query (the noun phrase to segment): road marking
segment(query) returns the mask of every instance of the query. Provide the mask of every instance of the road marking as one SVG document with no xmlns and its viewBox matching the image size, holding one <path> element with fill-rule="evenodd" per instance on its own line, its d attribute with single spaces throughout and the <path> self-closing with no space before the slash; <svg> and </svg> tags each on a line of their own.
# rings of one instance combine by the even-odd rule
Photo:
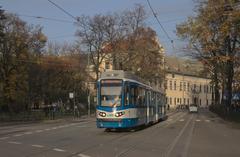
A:
<svg viewBox="0 0 240 157">
<path fill-rule="evenodd" d="M 186 122 L 184 126 L 179 133 L 175 138 L 173 142 L 168 145 L 166 150 L 164 154 L 165 157 L 169 157 L 171 154 L 171 153 L 179 140 L 185 131 L 187 127 L 193 118 L 193 116 L 191 116 L 189 120 Z"/>
<path fill-rule="evenodd" d="M 43 130 L 37 130 L 34 132 L 38 133 L 43 132 Z"/>
<path fill-rule="evenodd" d="M 3 137 L 1 138 L 0 139 L 1 140 L 8 139 L 10 137 Z"/>
<path fill-rule="evenodd" d="M 60 152 L 65 152 L 66 150 L 55 148 L 52 150 Z"/>
<path fill-rule="evenodd" d="M 182 122 L 185 120 L 183 119 L 178 120 Z"/>
<path fill-rule="evenodd" d="M 81 128 L 86 127 L 88 126 L 75 126 Z"/>
<path fill-rule="evenodd" d="M 174 117 L 174 120 L 170 121 L 166 121 L 166 125 L 162 126 L 165 128 L 172 124 L 176 123 L 178 120 L 175 118 L 180 118 L 184 117 L 187 113 L 179 113 L 181 112 L 177 113 L 177 114 L 172 116 L 173 119 Z"/>
<path fill-rule="evenodd" d="M 46 129 L 45 130 L 45 131 L 49 131 L 51 129 L 48 128 Z"/>
<path fill-rule="evenodd" d="M 32 132 L 26 132 L 23 134 L 28 135 L 34 133 Z"/>
<path fill-rule="evenodd" d="M 53 130 L 57 129 L 57 127 L 52 127 L 54 128 L 50 128 Z"/>
<path fill-rule="evenodd" d="M 206 122 L 210 122 L 210 120 L 205 120 Z"/>
<path fill-rule="evenodd" d="M 79 157 L 90 157 L 90 156 L 83 154 L 78 154 Z"/>
<path fill-rule="evenodd" d="M 189 149 L 191 142 L 193 134 L 194 129 L 195 127 L 195 123 L 193 120 L 191 125 L 190 123 L 190 127 L 188 136 L 187 136 L 184 148 L 182 151 L 182 154 L 180 154 L 184 157 L 187 157 L 188 155 Z"/>
<path fill-rule="evenodd" d="M 172 121 L 174 119 L 168 119 L 168 121 Z"/>
<path fill-rule="evenodd" d="M 198 119 L 195 121 L 199 122 L 202 121 Z"/>
<path fill-rule="evenodd" d="M 15 137 L 23 136 L 25 134 L 15 134 L 17 135 L 12 135 Z"/>
<path fill-rule="evenodd" d="M 45 146 L 41 145 L 31 145 L 32 147 L 43 148 Z"/>
<path fill-rule="evenodd" d="M 22 143 L 14 141 L 10 141 L 7 143 L 13 144 L 17 144 L 18 145 L 22 144 Z"/>
</svg>

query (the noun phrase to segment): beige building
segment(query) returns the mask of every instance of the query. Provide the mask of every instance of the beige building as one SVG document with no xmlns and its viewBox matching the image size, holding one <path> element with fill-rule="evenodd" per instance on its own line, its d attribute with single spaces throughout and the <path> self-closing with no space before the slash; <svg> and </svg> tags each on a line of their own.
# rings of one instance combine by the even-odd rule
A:
<svg viewBox="0 0 240 157">
<path fill-rule="evenodd" d="M 170 105 L 171 108 L 175 108 L 181 105 L 185 105 L 196 104 L 201 107 L 205 107 L 209 106 L 212 102 L 212 91 L 213 89 L 211 85 L 210 86 L 211 79 L 206 76 L 207 75 L 204 76 L 202 72 L 203 68 L 202 64 L 196 61 L 191 60 L 187 59 L 181 59 L 176 57 L 170 56 L 166 56 L 166 75 L 165 79 L 166 79 L 165 83 L 166 99 L 167 104 Z"/>
<path fill-rule="evenodd" d="M 192 75 L 178 72 L 172 72 L 168 71 L 166 75 L 166 87 L 165 85 L 166 91 L 166 101 L 168 105 L 170 105 L 171 108 L 175 108 L 180 105 L 185 105 L 196 104 L 201 107 L 205 107 L 209 106 L 212 102 L 212 87 L 210 84 L 210 79 Z"/>
</svg>

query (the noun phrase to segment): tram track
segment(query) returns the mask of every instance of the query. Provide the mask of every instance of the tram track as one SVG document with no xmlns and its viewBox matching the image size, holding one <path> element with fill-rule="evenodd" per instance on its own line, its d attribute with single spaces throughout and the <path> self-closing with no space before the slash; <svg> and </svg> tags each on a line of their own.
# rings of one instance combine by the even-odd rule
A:
<svg viewBox="0 0 240 157">
<path fill-rule="evenodd" d="M 151 133 L 150 136 L 146 136 L 146 138 L 145 138 L 139 142 L 130 146 L 129 148 L 123 151 L 116 155 L 116 157 L 121 157 L 126 156 L 129 152 L 134 151 L 136 147 L 143 144 L 149 139 L 150 139 L 156 135 L 156 133 L 160 130 L 157 130 L 157 129 L 166 127 L 177 122 L 179 120 L 177 119 L 173 120 L 175 121 L 170 121 L 169 123 L 165 123 L 165 125 L 158 126 L 153 129 L 155 129 L 154 132 Z M 187 115 L 186 113 L 182 115 L 178 118 L 181 118 Z M 179 115 L 175 115 L 174 117 L 177 116 Z"/>
<path fill-rule="evenodd" d="M 170 117 L 175 120 L 171 121 L 167 121 L 167 120 L 156 124 L 152 126 L 147 127 L 149 128 L 144 128 L 147 132 L 151 132 L 151 134 L 150 136 L 146 136 L 146 138 L 145 138 L 139 142 L 133 144 L 129 146 L 128 147 L 128 148 L 115 155 L 117 157 L 121 157 L 127 155 L 127 153 L 131 151 L 140 144 L 143 144 L 146 140 L 151 138 L 154 137 L 159 130 L 156 129 L 161 128 L 163 128 L 168 126 L 178 121 L 178 120 L 186 115 L 186 113 L 179 112 L 175 113 L 175 112 L 170 115 L 174 115 Z M 100 142 L 96 144 L 90 146 L 77 152 L 73 153 L 67 157 L 73 157 L 79 154 L 83 154 L 93 149 L 95 149 L 101 146 L 102 145 L 106 144 L 111 145 L 131 136 L 137 136 L 142 133 L 142 132 L 138 130 L 134 132 L 129 132 L 123 135 L 120 135 L 116 137 L 110 139 L 104 142 Z M 161 124 L 163 125 L 160 125 Z"/>
</svg>

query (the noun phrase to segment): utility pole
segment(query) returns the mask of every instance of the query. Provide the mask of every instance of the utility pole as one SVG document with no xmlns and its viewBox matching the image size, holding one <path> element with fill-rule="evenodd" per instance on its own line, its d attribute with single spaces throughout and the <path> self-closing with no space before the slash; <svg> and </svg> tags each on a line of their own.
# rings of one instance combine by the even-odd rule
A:
<svg viewBox="0 0 240 157">
<path fill-rule="evenodd" d="M 87 80 L 87 90 L 88 100 L 87 98 L 88 104 L 88 117 L 90 117 L 90 111 L 91 113 L 90 108 L 90 90 L 89 81 L 90 83 L 89 78 L 90 73 L 89 66 L 89 53 L 91 52 L 88 52 L 87 59 L 87 63 L 88 71 L 87 69 L 88 73 L 88 74 L 87 78 L 88 76 Z"/>
</svg>

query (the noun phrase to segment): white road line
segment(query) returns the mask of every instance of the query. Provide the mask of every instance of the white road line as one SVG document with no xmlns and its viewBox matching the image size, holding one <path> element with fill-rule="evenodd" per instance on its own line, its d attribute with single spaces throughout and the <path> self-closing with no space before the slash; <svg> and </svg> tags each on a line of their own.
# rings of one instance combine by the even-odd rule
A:
<svg viewBox="0 0 240 157">
<path fill-rule="evenodd" d="M 79 157 L 90 157 L 90 156 L 83 154 L 78 154 Z"/>
<path fill-rule="evenodd" d="M 178 120 L 182 122 L 185 120 L 183 119 Z"/>
<path fill-rule="evenodd" d="M 43 148 L 45 146 L 41 145 L 31 145 L 32 147 Z"/>
<path fill-rule="evenodd" d="M 43 132 L 43 130 L 37 130 L 34 132 L 38 133 Z"/>
<path fill-rule="evenodd" d="M 45 130 L 45 131 L 49 131 L 51 129 L 48 128 L 46 129 Z"/>
<path fill-rule="evenodd" d="M 86 127 L 88 126 L 75 126 L 81 128 Z"/>
<path fill-rule="evenodd" d="M 198 119 L 195 121 L 199 122 L 202 121 Z"/>
<path fill-rule="evenodd" d="M 173 142 L 169 145 L 168 146 L 165 153 L 164 154 L 165 157 L 169 157 L 171 154 L 171 153 L 173 150 L 175 146 L 179 140 L 182 135 L 185 131 L 187 127 L 193 118 L 193 116 L 191 116 L 189 120 L 186 122 L 184 126 L 179 133 L 175 138 Z"/>
<path fill-rule="evenodd" d="M 14 141 L 10 141 L 7 143 L 13 144 L 17 144 L 18 145 L 22 144 L 22 143 Z"/>
<path fill-rule="evenodd" d="M 172 121 L 174 119 L 168 119 L 168 121 Z"/>
<path fill-rule="evenodd" d="M 205 120 L 206 122 L 210 122 L 210 120 Z"/>
<path fill-rule="evenodd" d="M 8 139 L 10 137 L 3 137 L 1 138 L 0 139 L 1 140 Z"/>
<path fill-rule="evenodd" d="M 12 135 L 15 137 L 23 136 L 25 134 L 15 134 L 17 135 Z"/>
<path fill-rule="evenodd" d="M 66 150 L 55 148 L 52 150 L 60 152 L 65 152 Z"/>
<path fill-rule="evenodd" d="M 50 128 L 53 130 L 57 129 L 57 127 L 52 127 L 54 128 Z"/>
<path fill-rule="evenodd" d="M 195 126 L 195 122 L 193 120 L 191 125 L 190 123 L 190 129 L 188 129 L 189 131 L 188 136 L 187 136 L 185 144 L 184 149 L 182 149 L 182 154 L 179 156 L 187 157 L 188 155 L 189 149 L 191 142 L 193 134 L 193 131 Z"/>
<path fill-rule="evenodd" d="M 28 135 L 34 133 L 32 132 L 25 132 L 24 134 Z"/>
</svg>

